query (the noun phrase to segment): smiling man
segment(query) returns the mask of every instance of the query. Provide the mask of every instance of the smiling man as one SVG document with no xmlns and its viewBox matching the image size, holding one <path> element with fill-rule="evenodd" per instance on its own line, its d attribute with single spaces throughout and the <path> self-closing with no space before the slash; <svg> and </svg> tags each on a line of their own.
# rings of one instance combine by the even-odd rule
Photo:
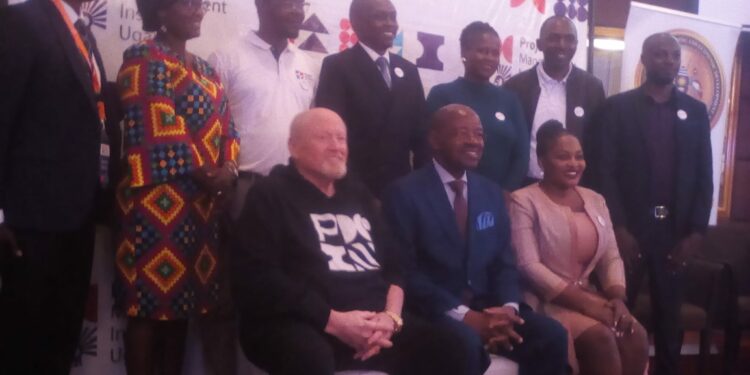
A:
<svg viewBox="0 0 750 375">
<path fill-rule="evenodd" d="M 328 108 L 339 114 L 347 125 L 349 137 L 351 172 L 363 181 L 373 194 L 379 196 L 383 188 L 390 182 L 412 171 L 411 156 L 414 155 L 414 164 L 419 165 L 426 159 L 427 148 L 424 135 L 425 98 L 422 83 L 416 66 L 398 55 L 389 52 L 398 31 L 397 11 L 389 0 L 353 0 L 350 10 L 350 20 L 359 40 L 356 45 L 340 53 L 328 57 L 324 60 L 320 76 L 320 82 L 315 102 L 317 106 Z"/>
<path fill-rule="evenodd" d="M 467 373 L 474 375 L 483 374 L 490 362 L 487 350 L 518 362 L 521 375 L 558 375 L 566 373 L 567 337 L 565 330 L 555 321 L 537 314 L 521 301 L 518 273 L 510 245 L 509 219 L 500 187 L 488 179 L 472 171 L 478 165 L 484 150 L 484 135 L 478 115 L 466 105 L 450 104 L 434 113 L 429 139 L 435 156 L 433 162 L 392 184 L 384 194 L 383 209 L 402 251 L 406 254 L 406 275 L 407 309 L 456 334 L 468 360 Z"/>
<path fill-rule="evenodd" d="M 588 124 L 596 110 L 606 97 L 601 81 L 591 74 L 576 67 L 571 62 L 576 52 L 578 43 L 577 31 L 573 22 L 565 16 L 554 16 L 549 18 L 542 24 L 536 46 L 543 54 L 543 61 L 532 68 L 515 75 L 502 86 L 516 93 L 522 104 L 530 129 L 530 153 L 527 184 L 541 179 L 542 173 L 536 158 L 536 132 L 543 123 L 549 120 L 557 120 L 567 129 L 583 141 L 583 146 L 586 151 L 590 130 Z"/>
<path fill-rule="evenodd" d="M 233 289 L 240 316 L 240 340 L 245 353 L 251 361 L 272 374 L 332 375 L 335 369 L 374 369 L 394 375 L 421 374 L 465 374 L 465 359 L 453 332 L 430 325 L 417 318 L 402 315 L 403 296 L 400 251 L 392 242 L 374 199 L 365 187 L 347 176 L 347 131 L 340 117 L 328 109 L 314 109 L 296 116 L 290 131 L 289 146 L 291 157 L 290 166 L 278 166 L 249 193 L 247 203 L 240 218 L 233 256 Z"/>
</svg>

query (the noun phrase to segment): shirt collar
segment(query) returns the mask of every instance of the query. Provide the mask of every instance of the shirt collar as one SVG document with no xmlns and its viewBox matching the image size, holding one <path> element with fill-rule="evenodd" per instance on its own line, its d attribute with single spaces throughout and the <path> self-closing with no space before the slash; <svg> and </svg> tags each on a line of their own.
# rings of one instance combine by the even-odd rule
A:
<svg viewBox="0 0 750 375">
<path fill-rule="evenodd" d="M 390 55 L 388 51 L 383 55 L 378 54 L 378 53 L 363 43 L 362 42 L 358 42 L 359 45 L 363 48 L 370 58 L 374 61 L 381 57 L 384 57 L 389 64 L 390 66 Z"/>
<path fill-rule="evenodd" d="M 75 24 L 80 19 L 80 15 L 76 12 L 74 8 L 71 6 L 65 1 L 61 1 L 67 17 L 68 17 L 72 24 Z"/>
<path fill-rule="evenodd" d="M 537 72 L 539 79 L 540 83 L 545 84 L 550 84 L 559 83 L 566 84 L 569 77 L 573 69 L 572 63 L 570 64 L 568 72 L 562 80 L 558 81 L 551 77 L 544 71 L 542 62 L 537 65 Z"/>
<path fill-rule="evenodd" d="M 441 180 L 445 185 L 457 179 L 449 172 L 435 159 L 433 159 L 433 163 L 438 174 Z M 467 183 L 467 174 L 465 170 L 463 174 L 459 179 Z"/>
<path fill-rule="evenodd" d="M 658 104 L 666 105 L 677 108 L 677 102 L 678 90 L 676 86 L 673 86 L 672 91 L 670 98 L 667 102 L 663 103 L 658 103 L 650 96 L 646 92 L 645 88 L 645 84 L 637 88 L 637 89 L 640 94 L 642 100 L 649 104 L 655 105 Z"/>
<path fill-rule="evenodd" d="M 261 38 L 257 33 L 257 31 L 251 31 L 248 35 L 248 39 L 251 44 L 259 48 L 264 50 L 271 51 L 271 45 Z M 294 45 L 287 41 L 287 45 L 282 53 L 292 52 L 294 48 Z"/>
</svg>

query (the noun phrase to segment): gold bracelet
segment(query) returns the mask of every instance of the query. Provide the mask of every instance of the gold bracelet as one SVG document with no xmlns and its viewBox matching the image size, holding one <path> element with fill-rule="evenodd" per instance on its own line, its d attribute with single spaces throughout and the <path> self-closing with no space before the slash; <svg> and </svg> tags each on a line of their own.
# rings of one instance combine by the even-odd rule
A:
<svg viewBox="0 0 750 375">
<path fill-rule="evenodd" d="M 404 324 L 403 320 L 400 316 L 393 312 L 384 309 L 384 313 L 387 315 L 394 321 L 395 325 L 394 333 L 399 333 L 402 329 Z"/>
</svg>

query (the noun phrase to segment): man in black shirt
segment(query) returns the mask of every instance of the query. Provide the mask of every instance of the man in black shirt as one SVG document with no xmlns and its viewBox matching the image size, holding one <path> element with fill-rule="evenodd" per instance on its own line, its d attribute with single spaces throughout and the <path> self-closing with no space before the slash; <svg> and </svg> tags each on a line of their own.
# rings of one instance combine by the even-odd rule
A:
<svg viewBox="0 0 750 375">
<path fill-rule="evenodd" d="M 291 157 L 290 166 L 278 166 L 250 192 L 236 229 L 237 237 L 233 252 L 233 288 L 240 315 L 240 339 L 244 352 L 253 363 L 274 374 L 329 374 L 342 369 L 369 369 L 386 371 L 390 374 L 462 374 L 465 370 L 465 359 L 453 333 L 433 327 L 412 317 L 401 318 L 403 299 L 402 276 L 397 253 L 383 223 L 374 199 L 365 187 L 346 178 L 348 153 L 346 127 L 339 116 L 327 109 L 315 109 L 296 116 L 291 128 L 289 146 Z"/>
</svg>

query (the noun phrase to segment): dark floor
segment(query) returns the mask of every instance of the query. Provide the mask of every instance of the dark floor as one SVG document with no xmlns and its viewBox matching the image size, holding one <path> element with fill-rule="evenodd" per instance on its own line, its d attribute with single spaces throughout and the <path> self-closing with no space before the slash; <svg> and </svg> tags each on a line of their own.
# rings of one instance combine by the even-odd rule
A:
<svg viewBox="0 0 750 375">
<path fill-rule="evenodd" d="M 716 332 L 712 338 L 712 354 L 710 357 L 707 374 L 712 375 L 722 375 L 724 367 L 724 338 L 722 332 Z M 746 333 L 742 338 L 739 356 L 732 375 L 750 375 L 750 333 Z M 698 372 L 698 355 L 683 355 L 682 360 L 682 375 L 703 375 Z M 685 336 L 683 348 L 683 352 L 687 351 L 694 352 L 698 345 L 698 333 L 688 332 Z"/>
</svg>

